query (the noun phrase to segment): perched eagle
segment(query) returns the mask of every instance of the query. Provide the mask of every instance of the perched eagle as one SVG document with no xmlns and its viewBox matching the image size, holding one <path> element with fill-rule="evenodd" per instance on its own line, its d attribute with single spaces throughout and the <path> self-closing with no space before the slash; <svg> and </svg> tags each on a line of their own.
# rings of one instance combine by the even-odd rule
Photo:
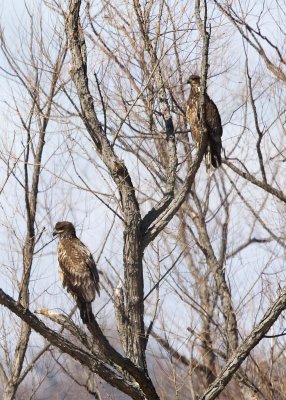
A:
<svg viewBox="0 0 286 400">
<path fill-rule="evenodd" d="M 74 298 L 80 311 L 80 315 L 84 324 L 90 322 L 92 314 L 92 308 L 91 303 L 95 298 L 96 292 L 99 296 L 99 275 L 92 255 L 88 249 L 77 237 L 74 225 L 70 222 L 67 221 L 57 222 L 54 228 L 53 236 L 58 235 L 59 239 L 57 252 L 59 267 L 59 271 L 63 286 Z"/>
<path fill-rule="evenodd" d="M 215 169 L 221 165 L 221 150 L 222 146 L 221 142 L 222 130 L 221 120 L 219 112 L 215 104 L 206 93 L 205 102 L 207 137 L 207 149 L 205 154 L 207 169 L 210 168 L 210 162 Z M 199 112 L 200 90 L 201 89 L 200 82 L 200 77 L 197 75 L 191 75 L 187 83 L 191 84 L 191 89 L 186 110 L 186 117 L 191 129 L 191 133 L 194 141 L 197 145 L 200 143 L 201 135 Z"/>
</svg>

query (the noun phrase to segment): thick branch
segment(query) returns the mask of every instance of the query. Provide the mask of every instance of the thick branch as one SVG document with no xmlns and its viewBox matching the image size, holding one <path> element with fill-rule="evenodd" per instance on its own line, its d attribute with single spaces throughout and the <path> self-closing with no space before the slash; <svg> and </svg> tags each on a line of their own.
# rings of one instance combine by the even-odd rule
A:
<svg viewBox="0 0 286 400">
<path fill-rule="evenodd" d="M 124 234 L 124 249 L 123 256 L 125 276 L 125 313 L 127 318 L 125 327 L 127 331 L 126 337 L 126 342 L 124 346 L 127 355 L 133 362 L 146 370 L 144 320 L 143 322 L 144 308 L 143 298 L 144 288 L 142 264 L 141 237 L 139 226 L 141 218 L 139 208 L 131 178 L 123 161 L 118 158 L 108 140 L 97 117 L 94 107 L 93 100 L 89 89 L 87 71 L 87 59 L 84 35 L 80 22 L 79 12 L 81 3 L 81 0 L 69 0 L 69 12 L 66 18 L 66 29 L 69 41 L 69 45 L 72 56 L 72 67 L 71 74 L 76 87 L 82 109 L 83 121 L 89 134 L 95 145 L 98 154 L 107 167 L 118 188 L 120 195 L 125 227 Z"/>
<path fill-rule="evenodd" d="M 223 316 L 225 321 L 227 344 L 227 357 L 237 348 L 238 342 L 238 330 L 235 311 L 233 307 L 230 290 L 227 283 L 223 266 L 216 257 L 208 233 L 204 217 L 200 208 L 200 203 L 197 197 L 193 195 L 194 200 L 200 212 L 193 217 L 193 221 L 198 231 L 199 237 L 196 241 L 198 246 L 202 251 L 211 270 L 214 276 L 219 296 L 221 300 Z M 192 228 L 187 224 L 190 232 L 192 232 Z M 185 213 L 188 213 L 187 209 Z"/>
<path fill-rule="evenodd" d="M 165 211 L 160 214 L 156 220 L 152 223 L 150 227 L 145 234 L 143 238 L 142 243 L 143 248 L 147 247 L 149 243 L 155 239 L 158 235 L 167 225 L 181 207 L 190 191 L 195 178 L 197 172 L 201 163 L 205 152 L 206 144 L 206 137 L 204 136 L 201 143 L 197 153 L 196 157 L 189 170 L 184 183 L 181 189 L 175 196 L 174 200 L 170 204 Z"/>
<path fill-rule="evenodd" d="M 57 347 L 64 353 L 68 354 L 73 358 L 89 368 L 93 372 L 98 374 L 104 380 L 130 396 L 134 399 L 143 400 L 147 399 L 154 400 L 158 400 L 158 397 L 151 383 L 150 387 L 150 380 L 145 379 L 145 374 L 129 361 L 125 359 L 118 353 L 118 356 L 121 357 L 122 361 L 126 361 L 126 369 L 130 370 L 138 379 L 130 381 L 121 375 L 119 376 L 115 369 L 109 366 L 106 357 L 101 358 L 82 349 L 48 327 L 26 308 L 14 300 L 2 290 L 0 288 L 0 304 L 1 304 L 8 308 L 38 333 L 46 339 L 53 345 Z M 145 393 L 137 386 L 142 384 L 145 388 L 148 386 L 150 392 Z"/>
<path fill-rule="evenodd" d="M 212 400 L 217 398 L 227 385 L 243 362 L 249 355 L 251 351 L 261 340 L 281 314 L 285 310 L 286 298 L 286 290 L 285 287 L 277 299 L 267 311 L 261 321 L 252 331 L 249 335 L 238 348 L 227 364 L 225 366 L 215 381 L 210 386 L 199 400 Z"/>
</svg>

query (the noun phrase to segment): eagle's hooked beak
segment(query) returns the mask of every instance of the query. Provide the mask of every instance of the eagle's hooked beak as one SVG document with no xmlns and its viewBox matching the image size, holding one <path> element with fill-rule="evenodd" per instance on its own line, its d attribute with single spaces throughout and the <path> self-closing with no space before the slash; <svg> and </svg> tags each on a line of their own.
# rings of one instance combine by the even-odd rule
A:
<svg viewBox="0 0 286 400">
<path fill-rule="evenodd" d="M 57 234 L 58 236 L 58 231 L 54 230 L 53 232 L 53 236 L 54 238 Z"/>
</svg>

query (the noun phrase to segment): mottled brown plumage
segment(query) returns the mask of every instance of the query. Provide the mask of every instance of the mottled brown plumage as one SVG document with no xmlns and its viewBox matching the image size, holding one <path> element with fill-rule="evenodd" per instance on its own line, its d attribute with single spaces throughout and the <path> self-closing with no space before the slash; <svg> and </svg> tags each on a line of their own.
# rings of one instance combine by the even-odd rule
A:
<svg viewBox="0 0 286 400">
<path fill-rule="evenodd" d="M 83 322 L 87 323 L 91 321 L 92 313 L 92 309 L 91 302 L 95 299 L 96 293 L 99 295 L 99 277 L 95 262 L 94 261 L 92 255 L 88 249 L 77 237 L 74 225 L 70 222 L 66 221 L 56 223 L 53 234 L 59 237 L 57 252 L 59 267 L 59 271 L 63 286 L 75 299 Z"/>
<path fill-rule="evenodd" d="M 221 120 L 219 112 L 215 104 L 206 93 L 205 102 L 207 137 L 206 161 L 207 169 L 210 165 L 210 162 L 215 169 L 221 165 L 221 150 L 222 146 L 221 142 L 222 130 Z M 191 129 L 191 132 L 194 142 L 198 145 L 201 139 L 201 132 L 199 114 L 200 88 L 200 77 L 197 75 L 191 75 L 187 83 L 191 84 L 191 89 L 186 110 L 186 117 Z"/>
</svg>

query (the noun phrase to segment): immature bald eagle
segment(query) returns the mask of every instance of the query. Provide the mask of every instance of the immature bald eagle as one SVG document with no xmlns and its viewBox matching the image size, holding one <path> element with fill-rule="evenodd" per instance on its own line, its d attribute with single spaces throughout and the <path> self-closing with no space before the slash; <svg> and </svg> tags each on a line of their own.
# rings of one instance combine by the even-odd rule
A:
<svg viewBox="0 0 286 400">
<path fill-rule="evenodd" d="M 59 237 L 57 252 L 59 267 L 59 271 L 63 286 L 74 298 L 80 311 L 80 315 L 84 324 L 91 321 L 92 311 L 91 303 L 95 298 L 96 292 L 99 296 L 99 275 L 92 255 L 88 249 L 77 237 L 74 225 L 70 222 L 66 221 L 62 221 L 57 223 L 54 228 L 53 236 L 58 235 Z"/>
<path fill-rule="evenodd" d="M 215 169 L 221 165 L 221 150 L 222 146 L 221 142 L 222 130 L 221 120 L 219 112 L 215 104 L 206 93 L 205 102 L 207 137 L 207 149 L 205 155 L 207 168 L 210 168 L 210 162 Z M 199 145 L 201 137 L 201 132 L 199 114 L 200 84 L 200 77 L 197 75 L 191 75 L 187 83 L 191 84 L 191 89 L 186 110 L 186 117 L 191 129 L 191 133 L 194 141 Z"/>
</svg>

